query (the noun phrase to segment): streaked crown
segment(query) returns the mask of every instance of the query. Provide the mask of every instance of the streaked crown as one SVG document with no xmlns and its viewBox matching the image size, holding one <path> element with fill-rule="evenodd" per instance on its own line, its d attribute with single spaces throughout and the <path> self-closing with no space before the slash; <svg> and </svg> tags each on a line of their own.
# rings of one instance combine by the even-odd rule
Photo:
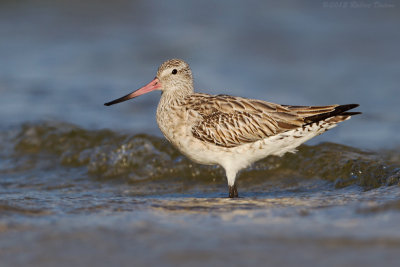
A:
<svg viewBox="0 0 400 267">
<path fill-rule="evenodd" d="M 164 91 L 177 90 L 181 90 L 193 92 L 193 79 L 191 69 L 187 63 L 180 59 L 171 59 L 166 61 L 159 66 L 157 73 L 157 77 L 162 85 L 162 90 Z"/>
</svg>

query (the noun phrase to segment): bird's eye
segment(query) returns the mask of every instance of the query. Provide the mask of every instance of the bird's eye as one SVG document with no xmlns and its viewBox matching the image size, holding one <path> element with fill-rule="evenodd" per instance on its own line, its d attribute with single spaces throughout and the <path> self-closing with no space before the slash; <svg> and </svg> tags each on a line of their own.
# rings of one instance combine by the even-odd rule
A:
<svg viewBox="0 0 400 267">
<path fill-rule="evenodd" d="M 172 72 L 172 74 L 177 74 L 177 69 L 173 69 Z"/>
</svg>

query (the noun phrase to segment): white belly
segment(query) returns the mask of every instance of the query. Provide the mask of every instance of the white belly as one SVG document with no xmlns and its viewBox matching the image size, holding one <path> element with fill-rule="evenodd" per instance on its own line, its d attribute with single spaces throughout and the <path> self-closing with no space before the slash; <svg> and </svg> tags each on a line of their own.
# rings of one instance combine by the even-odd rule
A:
<svg viewBox="0 0 400 267">
<path fill-rule="evenodd" d="M 314 137 L 335 126 L 336 125 L 327 125 L 323 127 L 315 125 L 310 125 L 304 128 L 299 128 L 270 137 L 251 143 L 246 144 L 231 148 L 227 148 L 199 140 L 192 135 L 191 128 L 186 123 L 175 123 L 167 128 L 160 127 L 166 138 L 178 149 L 186 156 L 197 163 L 209 165 L 220 165 L 226 169 L 234 169 L 239 170 L 248 166 L 257 161 L 270 155 L 274 155 L 281 156 L 288 152 L 296 153 L 296 148 L 303 143 Z"/>
</svg>

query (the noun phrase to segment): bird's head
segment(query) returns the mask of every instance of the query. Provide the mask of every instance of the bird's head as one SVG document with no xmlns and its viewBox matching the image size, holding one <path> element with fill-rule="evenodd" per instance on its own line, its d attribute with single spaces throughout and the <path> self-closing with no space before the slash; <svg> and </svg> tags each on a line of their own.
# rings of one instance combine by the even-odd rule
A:
<svg viewBox="0 0 400 267">
<path fill-rule="evenodd" d="M 161 64 L 158 69 L 156 77 L 149 83 L 141 88 L 129 94 L 122 97 L 106 103 L 104 105 L 108 106 L 122 102 L 146 93 L 156 90 L 160 90 L 164 93 L 172 93 L 185 94 L 193 92 L 193 82 L 192 73 L 190 68 L 188 64 L 182 60 L 178 59 L 171 59 Z"/>
</svg>

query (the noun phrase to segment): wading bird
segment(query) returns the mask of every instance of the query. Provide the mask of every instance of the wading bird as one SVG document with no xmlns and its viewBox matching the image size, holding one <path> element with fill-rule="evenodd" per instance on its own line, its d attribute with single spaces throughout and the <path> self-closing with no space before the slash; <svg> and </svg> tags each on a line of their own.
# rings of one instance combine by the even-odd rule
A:
<svg viewBox="0 0 400 267">
<path fill-rule="evenodd" d="M 158 69 L 156 77 L 147 85 L 127 95 L 104 104 L 108 106 L 113 105 L 155 90 L 160 90 L 162 94 L 158 105 L 156 118 L 159 128 L 167 139 L 186 156 L 197 163 L 211 165 L 220 165 L 225 169 L 228 185 L 230 198 L 239 197 L 235 181 L 238 171 L 261 159 L 270 155 L 281 156 L 287 152 L 295 152 L 296 147 L 310 139 L 334 127 L 341 122 L 361 112 L 347 112 L 359 105 L 357 104 L 317 106 L 304 106 L 282 105 L 264 101 L 226 95 L 212 95 L 194 92 L 192 73 L 188 63 L 178 59 L 172 59 L 163 63 Z"/>
</svg>

